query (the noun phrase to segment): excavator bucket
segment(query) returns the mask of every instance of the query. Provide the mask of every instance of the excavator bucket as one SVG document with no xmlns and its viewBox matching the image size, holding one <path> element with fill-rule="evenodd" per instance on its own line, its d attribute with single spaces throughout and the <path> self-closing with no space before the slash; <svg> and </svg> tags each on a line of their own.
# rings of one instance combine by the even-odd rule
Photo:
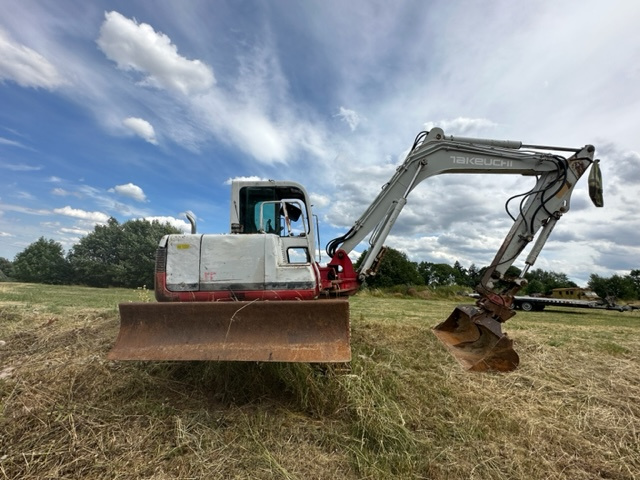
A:
<svg viewBox="0 0 640 480">
<path fill-rule="evenodd" d="M 500 323 L 491 317 L 488 312 L 470 305 L 459 305 L 445 321 L 434 327 L 433 332 L 464 368 L 470 371 L 499 371 L 503 372 L 515 370 L 519 363 L 519 358 L 512 346 L 512 340 L 502 333 Z"/>
<path fill-rule="evenodd" d="M 115 344 L 107 357 L 113 360 L 194 360 L 302 362 L 306 363 L 347 362 L 351 360 L 350 341 L 349 308 L 347 300 L 319 300 L 315 301 L 264 301 L 153 303 L 124 303 L 119 305 L 121 320 L 120 330 Z"/>
</svg>

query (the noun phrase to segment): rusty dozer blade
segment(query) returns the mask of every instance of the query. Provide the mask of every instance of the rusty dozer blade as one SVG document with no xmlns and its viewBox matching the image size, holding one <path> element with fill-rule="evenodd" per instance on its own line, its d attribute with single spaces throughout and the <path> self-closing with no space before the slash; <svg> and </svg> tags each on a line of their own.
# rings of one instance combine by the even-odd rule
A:
<svg viewBox="0 0 640 480">
<path fill-rule="evenodd" d="M 194 360 L 302 362 L 307 363 L 346 362 L 351 360 L 350 342 L 349 309 L 348 300 L 319 300 L 313 301 L 192 302 L 176 303 L 124 303 L 119 305 L 121 321 L 120 330 L 115 344 L 107 358 L 114 360 Z"/>
<path fill-rule="evenodd" d="M 519 358 L 512 346 L 512 340 L 502 333 L 500 323 L 491 317 L 490 313 L 471 305 L 459 305 L 453 312 L 447 320 L 434 327 L 433 332 L 465 369 L 472 371 L 499 371 L 503 372 L 515 370 L 519 363 Z"/>
</svg>

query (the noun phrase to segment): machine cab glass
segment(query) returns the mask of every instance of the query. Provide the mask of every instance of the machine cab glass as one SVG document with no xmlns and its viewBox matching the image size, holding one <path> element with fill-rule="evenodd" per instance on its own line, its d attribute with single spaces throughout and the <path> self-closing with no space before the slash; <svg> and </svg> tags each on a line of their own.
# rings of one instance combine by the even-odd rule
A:
<svg viewBox="0 0 640 480">
<path fill-rule="evenodd" d="M 239 218 L 242 228 L 242 233 L 268 233 L 283 236 L 306 236 L 309 231 L 308 215 L 305 215 L 306 206 L 304 202 L 304 194 L 295 187 L 283 187 L 262 186 L 258 187 L 243 187 L 240 191 L 240 212 Z"/>
</svg>

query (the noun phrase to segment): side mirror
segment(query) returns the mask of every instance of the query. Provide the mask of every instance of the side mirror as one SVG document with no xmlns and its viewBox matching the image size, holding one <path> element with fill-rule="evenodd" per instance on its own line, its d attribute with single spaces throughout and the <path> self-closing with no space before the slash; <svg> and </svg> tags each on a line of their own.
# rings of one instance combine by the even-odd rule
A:
<svg viewBox="0 0 640 480">
<path fill-rule="evenodd" d="M 591 169 L 588 180 L 589 192 L 590 197 L 593 203 L 597 207 L 603 207 L 604 204 L 603 199 L 603 195 L 602 176 L 599 164 L 599 160 L 595 159 L 591 166 Z"/>
</svg>

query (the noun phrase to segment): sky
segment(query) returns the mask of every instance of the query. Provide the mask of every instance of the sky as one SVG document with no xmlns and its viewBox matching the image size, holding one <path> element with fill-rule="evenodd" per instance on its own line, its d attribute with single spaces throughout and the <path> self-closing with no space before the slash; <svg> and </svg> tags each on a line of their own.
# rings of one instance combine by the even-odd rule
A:
<svg viewBox="0 0 640 480">
<path fill-rule="evenodd" d="M 306 186 L 319 219 L 322 244 L 347 231 L 393 174 L 420 131 L 440 126 L 445 134 L 520 141 L 524 143 L 576 147 L 594 144 L 603 171 L 605 208 L 597 209 L 588 200 L 586 177 L 575 187 L 569 212 L 559 222 L 534 267 L 566 274 L 580 285 L 586 285 L 590 275 L 624 275 L 640 267 L 640 132 L 640 36 L 637 32 L 640 2 L 580 0 L 491 1 L 453 0 L 409 1 L 170 1 L 0 0 L 0 233 L 0 256 L 10 260 L 41 236 L 61 243 L 65 251 L 112 216 L 120 222 L 138 218 L 157 219 L 188 230 L 184 212 L 194 212 L 200 234 L 229 232 L 230 178 L 293 180 Z M 531 178 L 496 175 L 444 175 L 428 179 L 414 191 L 385 244 L 406 253 L 412 261 L 484 266 L 489 264 L 512 224 L 504 209 L 505 200 L 532 187 Z M 353 250 L 354 257 L 368 246 L 365 242 Z"/>
</svg>

